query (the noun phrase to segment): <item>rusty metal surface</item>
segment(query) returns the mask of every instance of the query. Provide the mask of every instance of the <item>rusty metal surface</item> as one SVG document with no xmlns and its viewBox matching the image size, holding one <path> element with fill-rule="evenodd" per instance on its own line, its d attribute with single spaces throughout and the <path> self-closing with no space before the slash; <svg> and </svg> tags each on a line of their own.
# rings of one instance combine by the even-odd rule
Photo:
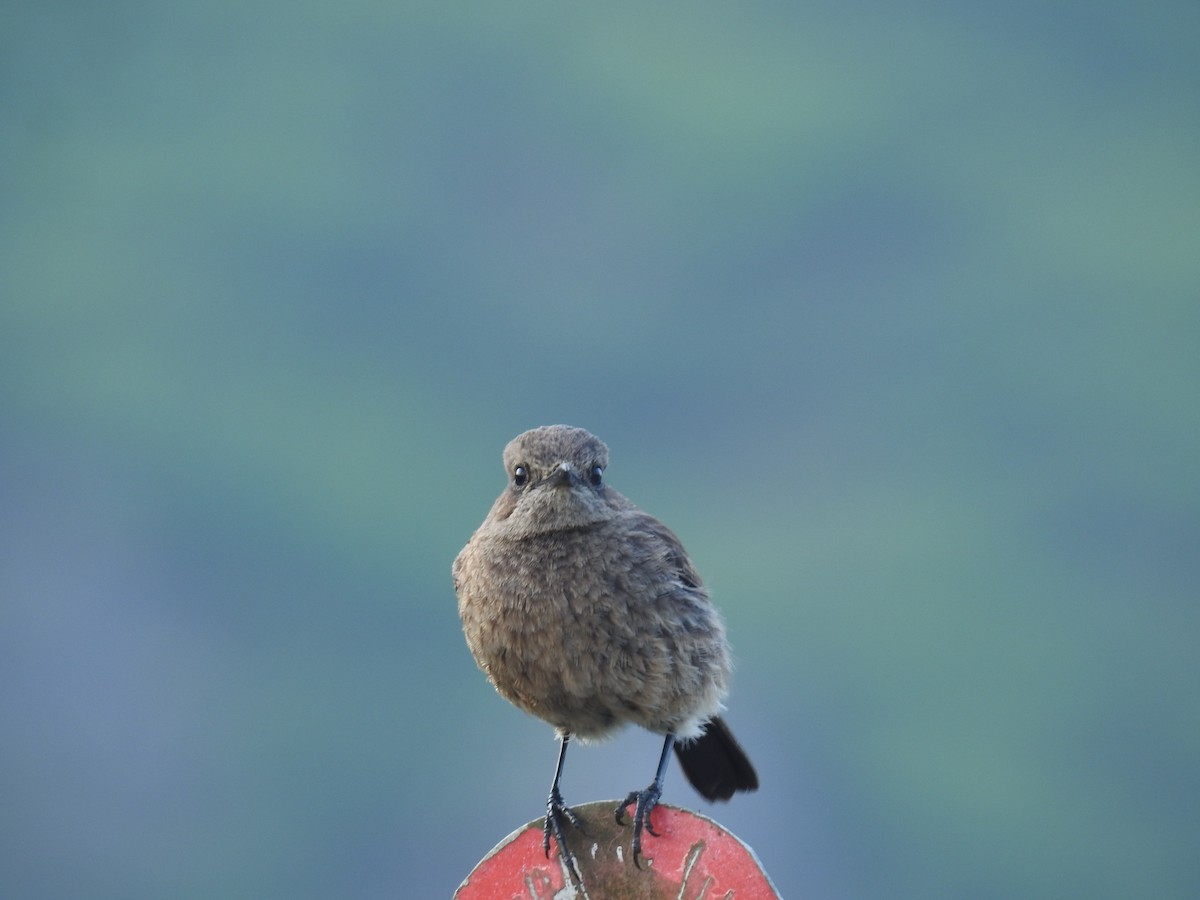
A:
<svg viewBox="0 0 1200 900">
<path fill-rule="evenodd" d="M 751 849 L 708 817 L 662 804 L 651 813 L 651 823 L 660 836 L 644 835 L 642 868 L 635 867 L 630 848 L 631 827 L 618 825 L 614 817 L 617 800 L 594 802 L 573 808 L 585 823 L 586 834 L 569 829 L 568 845 L 577 862 L 580 879 L 572 878 L 553 844 L 548 860 L 542 850 L 542 819 L 532 821 L 503 840 L 475 868 L 455 893 L 456 900 L 602 900 L 615 897 L 642 900 L 775 900 L 778 896 Z"/>
</svg>

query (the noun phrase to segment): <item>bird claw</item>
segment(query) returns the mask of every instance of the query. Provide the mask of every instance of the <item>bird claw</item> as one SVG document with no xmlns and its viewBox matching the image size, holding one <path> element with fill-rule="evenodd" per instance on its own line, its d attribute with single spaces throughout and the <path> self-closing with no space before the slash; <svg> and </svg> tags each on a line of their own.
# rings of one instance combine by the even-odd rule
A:
<svg viewBox="0 0 1200 900">
<path fill-rule="evenodd" d="M 564 801 L 556 786 L 552 790 L 547 802 L 547 809 L 543 829 L 543 849 L 546 857 L 549 859 L 551 836 L 558 847 L 560 857 L 572 871 L 577 871 L 574 858 L 567 845 L 563 822 L 564 818 L 572 826 L 586 835 L 587 833 L 582 820 Z"/>
<path fill-rule="evenodd" d="M 642 869 L 641 860 L 645 858 L 642 853 L 642 834 L 644 830 L 654 837 L 661 836 L 653 829 L 650 819 L 651 812 L 661 797 L 661 789 L 656 782 L 644 790 L 631 792 L 618 807 L 615 813 L 617 824 L 625 825 L 626 808 L 632 804 L 635 806 L 633 817 L 632 851 L 635 866 Z"/>
</svg>

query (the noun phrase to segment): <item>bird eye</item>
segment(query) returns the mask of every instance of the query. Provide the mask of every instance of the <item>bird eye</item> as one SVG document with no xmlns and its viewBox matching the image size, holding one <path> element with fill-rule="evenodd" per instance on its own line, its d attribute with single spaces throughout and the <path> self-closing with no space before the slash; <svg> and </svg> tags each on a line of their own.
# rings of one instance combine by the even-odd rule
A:
<svg viewBox="0 0 1200 900">
<path fill-rule="evenodd" d="M 513 474 L 513 482 L 516 487 L 524 487 L 528 481 L 528 472 L 525 466 L 519 465 L 515 467 Z"/>
<path fill-rule="evenodd" d="M 593 486 L 599 486 L 601 483 L 604 469 L 600 465 L 596 465 L 591 469 L 590 476 L 590 481 Z"/>
</svg>

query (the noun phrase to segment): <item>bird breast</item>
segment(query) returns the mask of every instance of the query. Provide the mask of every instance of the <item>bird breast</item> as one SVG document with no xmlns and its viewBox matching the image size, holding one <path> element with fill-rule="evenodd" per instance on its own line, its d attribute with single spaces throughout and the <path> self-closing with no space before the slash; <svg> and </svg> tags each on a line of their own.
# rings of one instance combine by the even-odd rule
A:
<svg viewBox="0 0 1200 900">
<path fill-rule="evenodd" d="M 680 576 L 671 548 L 651 531 L 621 520 L 585 528 L 553 532 L 512 540 L 480 529 L 455 562 L 455 577 L 466 638 L 475 659 L 503 696 L 560 729 L 585 739 L 602 737 L 629 721 L 656 732 L 687 736 L 720 710 L 730 670 L 723 626 L 703 588 Z"/>
</svg>

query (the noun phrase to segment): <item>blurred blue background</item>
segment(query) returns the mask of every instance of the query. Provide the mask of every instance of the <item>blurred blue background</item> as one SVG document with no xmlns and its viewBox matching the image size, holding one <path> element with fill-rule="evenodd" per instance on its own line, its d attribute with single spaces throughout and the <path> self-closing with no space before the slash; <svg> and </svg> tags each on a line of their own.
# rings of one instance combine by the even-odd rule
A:
<svg viewBox="0 0 1200 900">
<path fill-rule="evenodd" d="M 238 2 L 11 3 L 0 36 L 0 895 L 15 898 L 443 898 L 499 839 L 542 811 L 556 751 L 550 729 L 498 699 L 472 662 L 459 631 L 449 564 L 504 485 L 500 449 L 521 429 L 558 421 L 588 427 L 611 445 L 610 483 L 679 532 L 725 613 L 739 662 L 728 718 L 760 768 L 761 792 L 709 807 L 671 770 L 666 800 L 710 813 L 752 845 L 785 897 L 1190 897 L 1200 888 L 1200 661 L 1200 475 L 1200 6 L 1194 3 L 824 4 L 431 4 Z M 569 802 L 617 797 L 650 781 L 659 739 L 632 731 L 603 747 L 573 749 L 562 785 Z"/>
</svg>

